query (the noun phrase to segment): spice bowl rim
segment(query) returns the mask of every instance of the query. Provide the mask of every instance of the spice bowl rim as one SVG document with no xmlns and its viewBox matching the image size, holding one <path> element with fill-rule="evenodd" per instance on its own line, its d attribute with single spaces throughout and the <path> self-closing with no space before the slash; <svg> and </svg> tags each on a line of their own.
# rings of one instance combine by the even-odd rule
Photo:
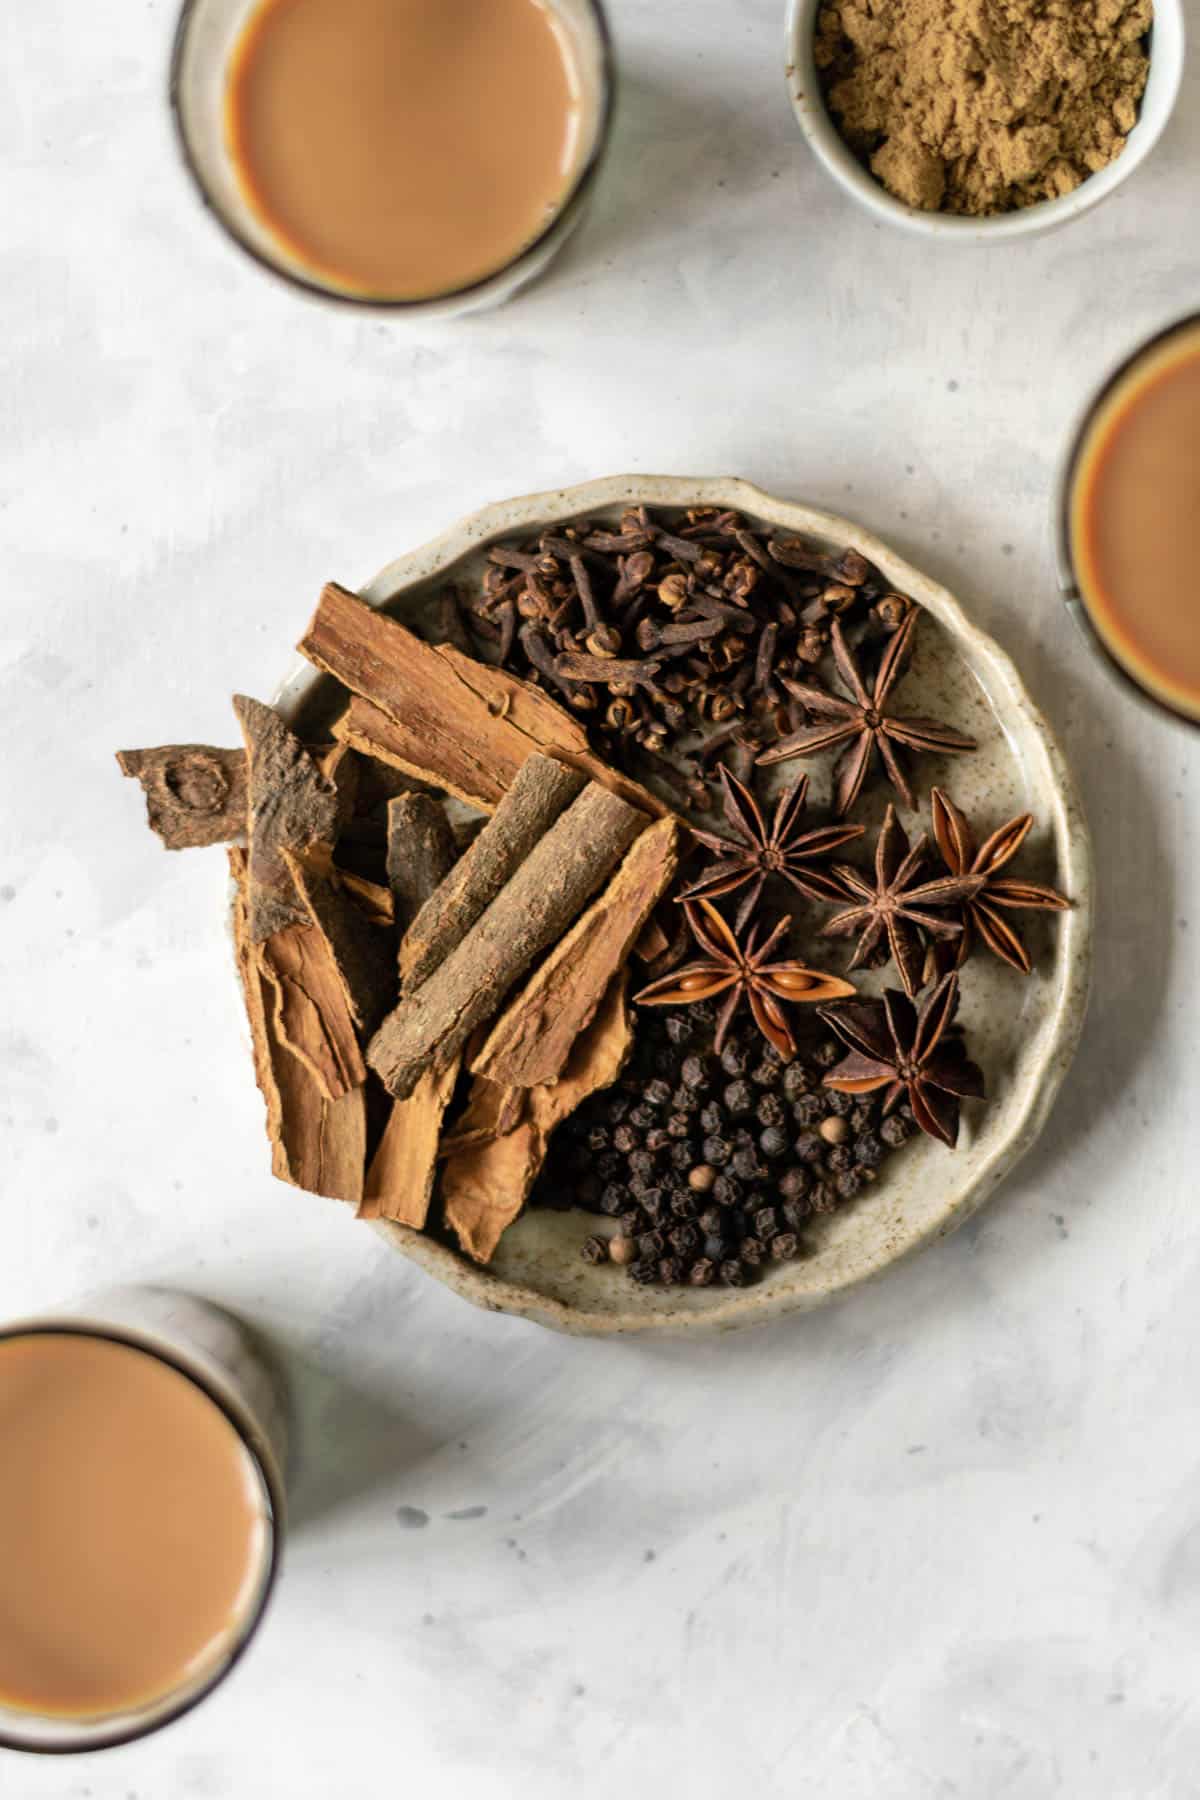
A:
<svg viewBox="0 0 1200 1800">
<path fill-rule="evenodd" d="M 818 13 L 827 0 L 788 0 L 785 33 L 785 77 L 793 112 L 813 154 L 827 175 L 874 217 L 916 235 L 965 245 L 1035 236 L 1061 228 L 1098 206 L 1137 171 L 1158 143 L 1176 108 L 1184 74 L 1186 29 L 1182 0 L 1156 0 L 1150 47 L 1150 71 L 1137 122 L 1121 155 L 1066 196 L 1035 203 L 1016 211 L 979 218 L 923 211 L 896 199 L 865 169 L 839 133 L 825 102 L 812 51 Z"/>
<path fill-rule="evenodd" d="M 703 504 L 735 509 L 772 527 L 852 546 L 883 569 L 890 583 L 914 597 L 949 635 L 972 675 L 1003 703 L 1002 731 L 1036 790 L 1036 804 L 1052 835 L 1059 877 L 1076 904 L 1059 917 L 1052 971 L 1041 985 L 1029 1059 L 1003 1099 L 1003 1123 L 996 1108 L 984 1108 L 966 1158 L 947 1155 L 946 1175 L 919 1218 L 904 1218 L 900 1197 L 883 1218 L 860 1201 L 854 1211 L 858 1237 L 839 1262 L 808 1275 L 805 1263 L 782 1264 L 770 1283 L 715 1290 L 636 1290 L 637 1302 L 617 1289 L 599 1304 L 573 1298 L 595 1272 L 549 1228 L 517 1256 L 522 1273 L 478 1266 L 443 1241 L 401 1225 L 376 1221 L 374 1228 L 389 1244 L 465 1299 L 486 1310 L 510 1313 L 571 1335 L 692 1335 L 724 1332 L 820 1305 L 866 1281 L 953 1229 L 981 1206 L 1041 1132 L 1073 1057 L 1083 1025 L 1090 979 L 1093 881 L 1090 837 L 1073 776 L 1051 731 L 1005 651 L 969 619 L 960 602 L 869 532 L 842 517 L 774 497 L 737 478 L 654 477 L 638 473 L 489 504 L 388 565 L 358 591 L 366 602 L 402 618 L 416 615 L 432 587 L 495 541 L 636 503 L 675 510 Z M 333 688 L 332 679 L 299 660 L 273 696 L 283 718 L 291 724 Z M 560 1222 L 569 1216 L 547 1211 L 540 1218 Z M 550 1274 L 538 1285 L 541 1257 Z"/>
</svg>

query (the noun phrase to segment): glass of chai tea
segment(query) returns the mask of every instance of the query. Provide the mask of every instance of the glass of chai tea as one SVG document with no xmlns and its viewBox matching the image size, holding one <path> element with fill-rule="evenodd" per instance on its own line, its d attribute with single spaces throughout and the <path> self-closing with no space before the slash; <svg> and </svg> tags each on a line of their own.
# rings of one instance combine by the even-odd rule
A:
<svg viewBox="0 0 1200 1800">
<path fill-rule="evenodd" d="M 472 310 L 503 301 L 545 267 L 581 219 L 608 139 L 614 90 L 609 35 L 599 0 L 185 0 L 175 40 L 170 91 L 185 162 L 215 216 L 246 253 L 304 290 L 339 300 L 437 315 Z"/>
<path fill-rule="evenodd" d="M 1200 318 L 1199 314 L 1167 328 L 1134 353 L 1114 373 L 1088 409 L 1074 439 L 1063 478 L 1059 504 L 1059 554 L 1066 602 L 1093 648 L 1139 695 L 1192 724 L 1200 723 Z"/>
<path fill-rule="evenodd" d="M 0 1747 L 46 1753 L 98 1750 L 146 1735 L 195 1705 L 229 1672 L 260 1623 L 277 1570 L 283 1527 L 284 1408 L 279 1380 L 249 1330 L 218 1307 L 164 1290 L 132 1288 L 94 1297 L 68 1312 L 0 1328 Z"/>
</svg>

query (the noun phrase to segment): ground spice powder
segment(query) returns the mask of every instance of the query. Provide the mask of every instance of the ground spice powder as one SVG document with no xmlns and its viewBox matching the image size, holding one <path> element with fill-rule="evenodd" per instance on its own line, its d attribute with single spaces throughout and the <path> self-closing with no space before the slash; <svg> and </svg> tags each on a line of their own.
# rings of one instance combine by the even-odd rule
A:
<svg viewBox="0 0 1200 1800">
<path fill-rule="evenodd" d="M 1144 40 L 1152 22 L 1152 0 L 830 0 L 819 14 L 814 53 L 828 104 L 841 134 L 891 194 L 919 209 L 978 216 L 1005 212 L 1068 193 L 1120 155 L 1136 118 L 1149 67 Z"/>
</svg>

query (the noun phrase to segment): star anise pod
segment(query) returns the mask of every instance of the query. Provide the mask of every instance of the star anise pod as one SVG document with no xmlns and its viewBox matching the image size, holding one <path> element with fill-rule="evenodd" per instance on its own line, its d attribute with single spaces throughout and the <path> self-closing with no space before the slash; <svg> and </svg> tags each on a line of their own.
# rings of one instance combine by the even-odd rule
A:
<svg viewBox="0 0 1200 1800">
<path fill-rule="evenodd" d="M 791 922 L 783 917 L 760 943 L 760 927 L 755 926 L 743 943 L 708 899 L 683 902 L 689 926 L 703 956 L 646 987 L 634 997 L 636 1004 L 684 1006 L 728 994 L 717 1018 L 714 1047 L 719 1054 L 738 1006 L 745 997 L 760 1032 L 784 1058 L 793 1058 L 797 1046 L 781 1003 L 821 1003 L 854 995 L 852 984 L 794 961 L 770 961 L 772 955 Z"/>
<path fill-rule="evenodd" d="M 858 942 L 849 965 L 850 971 L 869 963 L 884 939 L 908 997 L 915 998 L 925 981 L 923 932 L 938 940 L 962 937 L 962 924 L 928 909 L 945 908 L 970 899 L 984 883 L 980 875 L 961 873 L 918 883 L 929 839 L 924 832 L 913 846 L 890 803 L 876 843 L 874 882 L 849 865 L 835 864 L 836 875 L 858 903 L 834 916 L 824 925 L 822 934 L 844 938 L 858 933 Z"/>
<path fill-rule="evenodd" d="M 806 897 L 824 900 L 845 898 L 845 889 L 834 876 L 814 865 L 865 832 L 862 826 L 843 824 L 803 829 L 809 779 L 805 773 L 779 798 L 769 827 L 751 790 L 722 766 L 724 816 L 737 841 L 694 829 L 692 835 L 719 859 L 683 892 L 682 899 L 717 898 L 749 885 L 738 907 L 735 929 L 741 930 L 753 912 L 768 874 L 777 874 Z"/>
<path fill-rule="evenodd" d="M 887 990 L 881 1002 L 861 1002 L 820 1012 L 820 1016 L 849 1049 L 849 1054 L 825 1076 L 823 1084 L 839 1092 L 860 1095 L 886 1089 L 882 1112 L 890 1114 L 906 1094 L 916 1122 L 923 1131 L 952 1147 L 957 1143 L 961 1098 L 984 1098 L 984 1079 L 978 1067 L 968 1060 L 961 1038 L 948 1032 L 958 1003 L 958 976 L 952 970 L 931 992 L 918 1009 L 898 990 Z"/>
<path fill-rule="evenodd" d="M 847 645 L 838 620 L 832 622 L 830 637 L 837 669 L 852 698 L 845 698 L 816 685 L 783 678 L 787 690 L 823 722 L 793 734 L 757 757 L 763 766 L 817 754 L 841 744 L 847 745 L 834 770 L 835 814 L 842 818 L 851 811 L 859 796 L 874 752 L 877 748 L 890 782 L 910 809 L 916 802 L 902 762 L 902 747 L 917 753 L 955 754 L 978 748 L 974 740 L 933 719 L 899 716 L 888 710 L 892 691 L 910 661 L 919 613 L 915 609 L 890 639 L 871 686 L 867 684 L 857 658 Z"/>
<path fill-rule="evenodd" d="M 995 955 L 1026 975 L 1032 967 L 1028 951 L 1016 929 L 1004 918 L 1004 910 L 1067 910 L 1072 901 L 1048 886 L 998 875 L 1020 848 L 1033 825 L 1033 814 L 1018 815 L 996 830 L 980 847 L 965 815 L 939 787 L 931 790 L 931 810 L 934 833 L 944 862 L 952 875 L 970 874 L 978 879 L 978 888 L 964 902 L 964 928 L 957 947 L 957 967 L 967 959 L 975 932 Z"/>
</svg>

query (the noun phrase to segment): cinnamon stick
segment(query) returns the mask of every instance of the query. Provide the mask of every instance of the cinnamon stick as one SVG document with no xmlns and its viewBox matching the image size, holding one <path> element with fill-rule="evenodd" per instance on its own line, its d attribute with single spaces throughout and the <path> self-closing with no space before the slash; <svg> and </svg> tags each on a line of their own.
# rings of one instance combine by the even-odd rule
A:
<svg viewBox="0 0 1200 1800">
<path fill-rule="evenodd" d="M 428 1070 L 407 1099 L 395 1101 L 382 1138 L 368 1168 L 358 1217 L 368 1219 L 388 1219 L 420 1230 L 426 1223 L 437 1172 L 441 1122 L 455 1090 L 460 1065 L 455 1058 L 443 1070 Z"/>
<path fill-rule="evenodd" d="M 646 822 L 646 817 L 613 794 L 592 782 L 557 820 L 461 942 L 418 990 L 402 999 L 368 1045 L 367 1059 L 394 1097 L 405 1098 L 431 1063 L 443 1066 L 461 1050 L 472 1030 L 492 1015 L 508 990 L 527 970 L 535 957 L 563 934 Z"/>
<path fill-rule="evenodd" d="M 247 761 L 245 751 L 193 744 L 187 744 L 116 752 L 121 773 L 138 780 L 145 794 L 148 824 L 170 850 L 245 841 L 248 805 Z"/>
<path fill-rule="evenodd" d="M 407 931 L 415 917 L 451 871 L 457 856 L 457 845 L 444 805 L 430 795 L 406 792 L 387 803 L 387 871 L 396 920 L 402 932 Z"/>
<path fill-rule="evenodd" d="M 476 1077 L 472 1083 L 467 1105 L 451 1132 L 443 1135 L 438 1154 L 444 1159 L 470 1148 L 509 1134 L 520 1124 L 526 1112 L 528 1096 L 524 1089 L 498 1084 L 484 1077 Z"/>
<path fill-rule="evenodd" d="M 535 754 L 528 757 L 485 827 L 435 891 L 429 894 L 408 928 L 400 948 L 400 972 L 406 991 L 420 986 L 462 940 L 567 806 L 585 787 L 585 777 L 551 758 Z"/>
<path fill-rule="evenodd" d="M 329 850 L 323 846 L 314 846 L 301 855 L 285 849 L 281 854 L 309 918 L 321 937 L 334 975 L 340 983 L 356 1030 L 365 1036 L 375 1029 L 396 998 L 396 981 L 391 934 L 369 924 L 360 907 L 351 899 L 340 872 L 333 866 Z"/>
<path fill-rule="evenodd" d="M 506 1228 L 518 1217 L 542 1165 L 551 1133 L 591 1092 L 611 1084 L 621 1072 L 633 1042 L 625 1001 L 626 973 L 622 970 L 611 982 L 588 1028 L 576 1041 L 563 1075 L 555 1085 L 528 1090 L 528 1115 L 509 1134 L 469 1147 L 450 1157 L 443 1168 L 441 1190 L 447 1224 L 455 1231 L 463 1251 L 481 1264 L 490 1261 Z"/>
<path fill-rule="evenodd" d="M 678 864 L 678 827 L 668 818 L 641 833 L 604 890 L 550 954 L 496 1021 L 484 1046 L 471 1064 L 472 1071 L 498 1084 L 525 1087 L 558 1081 L 576 1039 L 589 1024 L 616 970 L 623 965 L 650 912 L 673 880 Z"/>
<path fill-rule="evenodd" d="M 656 817 L 669 810 L 653 794 L 607 766 L 589 750 L 583 726 L 537 688 L 502 670 L 481 663 L 446 644 L 432 646 L 335 583 L 328 583 L 298 649 L 313 663 L 342 682 L 356 697 L 334 728 L 335 736 L 415 777 L 427 780 L 486 811 L 492 811 L 532 749 L 549 752 Z"/>
<path fill-rule="evenodd" d="M 252 940 L 258 943 L 280 928 L 308 921 L 281 852 L 304 849 L 315 842 L 332 843 L 337 835 L 339 792 L 271 707 L 245 696 L 235 696 L 233 704 L 246 741 L 249 784 L 249 927 Z"/>
<path fill-rule="evenodd" d="M 348 1000 L 326 941 L 312 924 L 285 926 L 253 948 L 269 1006 L 269 1020 L 279 1042 L 306 1067 L 324 1099 L 337 1100 L 366 1081 L 366 1073 Z"/>
<path fill-rule="evenodd" d="M 237 965 L 250 1028 L 256 1080 L 264 1100 L 274 1176 L 309 1191 L 355 1203 L 361 1199 L 366 1145 L 366 1111 L 363 1087 L 354 1088 L 335 1101 L 324 1098 L 308 1070 L 285 1046 L 277 1033 L 261 963 L 250 936 L 247 858 L 244 849 L 229 850 L 230 869 L 237 887 L 234 906 L 234 930 Z"/>
</svg>

